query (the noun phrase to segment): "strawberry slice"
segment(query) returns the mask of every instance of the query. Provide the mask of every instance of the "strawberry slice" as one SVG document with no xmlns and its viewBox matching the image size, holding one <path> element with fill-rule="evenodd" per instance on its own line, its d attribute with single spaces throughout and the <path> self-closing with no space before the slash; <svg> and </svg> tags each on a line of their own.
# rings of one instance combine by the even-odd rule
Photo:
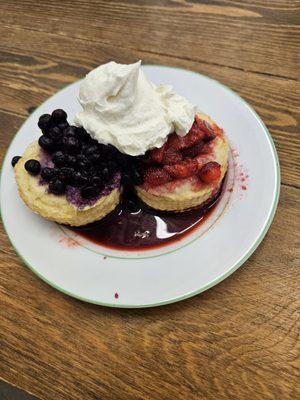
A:
<svg viewBox="0 0 300 400">
<path fill-rule="evenodd" d="M 169 134 L 168 143 L 168 147 L 173 149 L 173 150 L 177 151 L 185 147 L 184 141 L 184 137 L 182 137 L 178 136 L 175 132 L 170 135 Z"/>
<path fill-rule="evenodd" d="M 208 162 L 200 169 L 199 174 L 198 174 L 202 182 L 207 183 L 211 183 L 221 178 L 221 167 L 219 163 L 215 162 Z"/>
<path fill-rule="evenodd" d="M 180 150 L 191 147 L 199 141 L 203 139 L 205 135 L 205 134 L 199 127 L 196 121 L 195 120 L 190 130 L 185 136 L 181 137 L 176 134 L 177 133 L 173 133 L 169 136 L 168 143 L 170 149 L 170 147 L 176 150 Z"/>
<path fill-rule="evenodd" d="M 220 128 L 216 127 L 215 131 L 212 126 L 207 122 L 196 115 L 195 120 L 189 132 L 185 136 L 181 137 L 176 134 L 177 133 L 173 133 L 169 136 L 168 143 L 168 148 L 172 148 L 177 151 L 191 147 L 201 140 L 208 142 L 212 140 L 216 137 L 216 133 L 220 131 Z"/>
<path fill-rule="evenodd" d="M 216 135 L 214 130 L 211 126 L 207 121 L 203 120 L 197 115 L 196 115 L 195 119 L 198 127 L 204 134 L 203 140 L 206 142 L 208 142 L 214 139 L 215 139 Z"/>
<path fill-rule="evenodd" d="M 167 171 L 161 168 L 149 168 L 146 172 L 144 176 L 144 181 L 149 184 L 155 186 L 161 185 L 171 181 L 173 179 L 172 178 Z"/>
<path fill-rule="evenodd" d="M 164 166 L 164 170 L 168 172 L 173 178 L 178 179 L 183 179 L 191 176 L 197 172 L 197 161 L 196 161 L 192 159 L 190 160 L 183 161 L 174 165 L 166 165 Z"/>
<path fill-rule="evenodd" d="M 181 161 L 182 161 L 183 157 L 182 154 L 176 151 L 172 148 L 170 148 L 165 152 L 162 163 L 165 165 L 171 165 L 176 164 Z"/>
<path fill-rule="evenodd" d="M 191 147 L 184 149 L 182 149 L 182 153 L 184 157 L 192 158 L 198 156 L 202 150 L 204 146 L 204 142 L 202 140 L 195 144 Z"/>
<path fill-rule="evenodd" d="M 159 148 L 155 148 L 150 151 L 150 155 L 153 161 L 159 164 L 162 163 L 165 153 L 167 149 L 167 141 L 163 146 Z"/>
</svg>

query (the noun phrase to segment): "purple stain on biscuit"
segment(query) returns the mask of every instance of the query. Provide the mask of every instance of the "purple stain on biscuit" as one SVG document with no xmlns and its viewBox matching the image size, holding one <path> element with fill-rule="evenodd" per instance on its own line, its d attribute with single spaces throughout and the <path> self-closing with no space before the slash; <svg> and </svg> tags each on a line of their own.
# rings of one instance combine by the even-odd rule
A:
<svg viewBox="0 0 300 400">
<path fill-rule="evenodd" d="M 121 175 L 118 171 L 114 176 L 112 180 L 107 184 L 104 187 L 99 194 L 99 195 L 91 199 L 84 199 L 82 198 L 80 193 L 80 189 L 75 187 L 69 186 L 67 186 L 66 193 L 66 197 L 69 202 L 74 205 L 79 209 L 82 209 L 88 206 L 90 207 L 94 205 L 100 198 L 108 195 L 115 189 L 119 188 L 120 186 L 121 179 Z"/>
</svg>

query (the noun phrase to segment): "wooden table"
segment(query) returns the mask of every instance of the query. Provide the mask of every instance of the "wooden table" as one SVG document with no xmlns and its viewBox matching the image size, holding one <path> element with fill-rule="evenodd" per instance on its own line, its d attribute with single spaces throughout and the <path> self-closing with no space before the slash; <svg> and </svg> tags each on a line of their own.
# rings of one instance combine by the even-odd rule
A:
<svg viewBox="0 0 300 400">
<path fill-rule="evenodd" d="M 192 1 L 177 0 L 69 1 L 2 0 L 0 6 L 0 139 L 1 159 L 15 133 L 33 109 L 62 87 L 80 78 L 97 65 L 112 60 L 127 63 L 141 59 L 145 62 L 182 67 L 203 73 L 221 81 L 243 96 L 263 118 L 275 140 L 281 163 L 282 180 L 280 202 L 274 221 L 264 241 L 246 264 L 224 282 L 204 293 L 183 302 L 159 308 L 140 310 L 109 309 L 83 303 L 68 297 L 48 286 L 27 269 L 15 253 L 2 228 L 0 232 L 0 377 L 2 381 L 2 399 L 32 398 L 30 393 L 40 399 L 63 400 L 116 399 L 230 399 L 247 400 L 278 399 L 282 400 L 299 398 L 299 249 L 300 145 L 299 124 L 300 102 L 299 63 L 299 2 L 279 0 L 267 1 L 238 0 Z"/>
</svg>

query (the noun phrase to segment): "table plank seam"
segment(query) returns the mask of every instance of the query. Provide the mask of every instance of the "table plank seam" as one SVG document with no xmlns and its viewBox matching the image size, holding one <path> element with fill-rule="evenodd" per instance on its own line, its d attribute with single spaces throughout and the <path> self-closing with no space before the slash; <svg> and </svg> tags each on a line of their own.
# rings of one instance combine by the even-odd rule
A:
<svg viewBox="0 0 300 400">
<path fill-rule="evenodd" d="M 208 62 L 205 60 L 197 60 L 190 57 L 183 57 L 177 56 L 167 53 L 155 52 L 151 50 L 142 49 L 128 46 L 118 46 L 115 42 L 97 40 L 87 39 L 75 36 L 69 35 L 67 37 L 74 40 L 83 42 L 94 43 L 101 45 L 108 46 L 114 46 L 115 48 L 119 48 L 151 54 L 158 56 L 166 56 L 172 59 L 176 59 L 193 62 L 198 64 L 202 64 L 215 66 L 240 71 L 256 74 L 263 76 L 268 76 L 299 82 L 299 79 L 278 74 L 274 74 L 266 72 L 257 71 L 249 69 L 241 68 L 223 64 L 218 63 Z M 9 29 L 16 30 L 16 29 L 26 31 L 33 32 L 37 32 L 45 34 L 52 36 L 56 36 L 64 38 L 67 36 L 63 34 L 49 32 L 45 30 L 21 27 L 19 26 L 17 27 L 9 24 L 5 24 L 4 27 Z"/>
</svg>

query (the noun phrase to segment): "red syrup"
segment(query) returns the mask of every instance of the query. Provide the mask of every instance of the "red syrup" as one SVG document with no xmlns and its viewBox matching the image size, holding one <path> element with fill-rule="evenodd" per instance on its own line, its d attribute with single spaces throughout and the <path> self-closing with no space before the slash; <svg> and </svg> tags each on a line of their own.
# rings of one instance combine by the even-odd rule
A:
<svg viewBox="0 0 300 400">
<path fill-rule="evenodd" d="M 111 213 L 103 219 L 101 221 L 81 227 L 74 227 L 70 228 L 77 234 L 94 243 L 111 249 L 127 251 L 143 251 L 156 249 L 166 245 L 172 244 L 181 240 L 196 230 L 211 214 L 215 208 L 219 200 L 222 191 L 222 187 L 219 192 L 205 204 L 199 208 L 181 213 L 162 212 L 148 208 L 145 204 L 141 203 L 133 191 L 128 193 L 124 196 L 121 204 Z"/>
</svg>

